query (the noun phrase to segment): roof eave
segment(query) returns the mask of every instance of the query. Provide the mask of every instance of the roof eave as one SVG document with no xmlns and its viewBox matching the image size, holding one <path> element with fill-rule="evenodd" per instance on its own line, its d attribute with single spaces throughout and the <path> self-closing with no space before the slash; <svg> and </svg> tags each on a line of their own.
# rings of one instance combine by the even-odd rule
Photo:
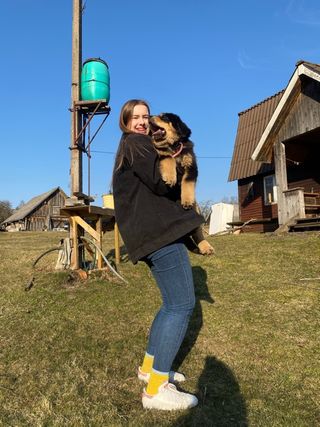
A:
<svg viewBox="0 0 320 427">
<path fill-rule="evenodd" d="M 252 160 L 270 163 L 272 159 L 272 151 L 273 141 L 277 132 L 277 122 L 280 114 L 284 112 L 286 108 L 296 96 L 300 81 L 299 77 L 303 74 L 311 78 L 320 82 L 320 75 L 307 67 L 302 62 L 296 69 L 292 76 L 284 93 L 261 137 L 257 146 L 251 156 Z"/>
</svg>

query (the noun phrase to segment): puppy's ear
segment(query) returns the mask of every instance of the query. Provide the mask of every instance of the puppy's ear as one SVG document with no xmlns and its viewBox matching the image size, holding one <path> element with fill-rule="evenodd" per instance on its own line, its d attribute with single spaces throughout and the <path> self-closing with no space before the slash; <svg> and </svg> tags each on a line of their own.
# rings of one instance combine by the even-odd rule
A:
<svg viewBox="0 0 320 427">
<path fill-rule="evenodd" d="M 175 128 L 178 128 L 178 131 L 181 135 L 183 139 L 189 139 L 190 135 L 191 135 L 191 131 L 185 123 L 178 117 L 177 125 L 174 125 Z"/>
<path fill-rule="evenodd" d="M 173 126 L 176 130 L 179 135 L 180 135 L 182 139 L 187 139 L 190 137 L 191 133 L 191 131 L 186 124 L 182 121 L 178 115 L 170 113 L 165 113 L 165 116 L 169 119 Z"/>
</svg>

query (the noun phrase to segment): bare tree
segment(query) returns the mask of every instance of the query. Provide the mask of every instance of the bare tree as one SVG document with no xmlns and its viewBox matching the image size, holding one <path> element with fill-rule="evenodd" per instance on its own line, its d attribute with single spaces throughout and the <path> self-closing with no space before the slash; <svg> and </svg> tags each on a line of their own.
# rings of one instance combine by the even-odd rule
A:
<svg viewBox="0 0 320 427">
<path fill-rule="evenodd" d="M 210 216 L 211 212 L 211 208 L 214 203 L 214 201 L 212 200 L 208 200 L 204 201 L 198 202 L 198 205 L 201 213 L 204 218 L 206 223 L 208 223 Z"/>
<path fill-rule="evenodd" d="M 205 223 L 208 224 L 210 220 L 210 216 L 212 208 L 212 204 L 219 203 L 212 200 L 206 200 L 204 201 L 198 202 L 198 204 L 200 211 L 202 215 L 205 219 Z M 222 203 L 226 203 L 236 205 L 238 204 L 238 200 L 236 196 L 226 196 L 222 198 L 220 202 Z"/>
<path fill-rule="evenodd" d="M 6 200 L 0 200 L 0 223 L 1 223 L 10 216 L 11 216 L 13 212 L 13 208 L 12 207 L 11 202 L 10 202 Z"/>
<path fill-rule="evenodd" d="M 226 203 L 236 205 L 238 202 L 238 200 L 236 196 L 226 196 L 221 199 L 221 200 L 222 203 Z"/>
<path fill-rule="evenodd" d="M 24 200 L 21 200 L 19 204 L 16 206 L 15 210 L 17 210 L 24 206 L 25 204 Z"/>
</svg>

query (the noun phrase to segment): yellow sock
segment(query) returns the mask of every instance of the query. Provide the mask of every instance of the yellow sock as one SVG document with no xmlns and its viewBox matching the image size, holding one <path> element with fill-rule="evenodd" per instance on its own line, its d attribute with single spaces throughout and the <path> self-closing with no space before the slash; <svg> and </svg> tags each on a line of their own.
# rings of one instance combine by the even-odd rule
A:
<svg viewBox="0 0 320 427">
<path fill-rule="evenodd" d="M 169 380 L 169 373 L 165 373 L 156 371 L 153 369 L 151 372 L 150 379 L 148 383 L 148 385 L 146 389 L 146 393 L 150 395 L 154 395 L 158 393 L 158 390 L 161 385 L 165 382 Z"/>
<path fill-rule="evenodd" d="M 146 352 L 144 358 L 142 366 L 140 368 L 141 372 L 146 373 L 150 373 L 152 369 L 153 364 L 154 356 L 151 355 Z"/>
</svg>

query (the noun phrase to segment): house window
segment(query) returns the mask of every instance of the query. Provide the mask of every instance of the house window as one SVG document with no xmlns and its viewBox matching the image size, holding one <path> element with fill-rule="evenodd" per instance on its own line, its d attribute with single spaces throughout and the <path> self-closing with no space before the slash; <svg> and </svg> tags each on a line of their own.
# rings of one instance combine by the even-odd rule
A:
<svg viewBox="0 0 320 427">
<path fill-rule="evenodd" d="M 248 183 L 247 188 L 247 194 L 246 198 L 247 200 L 251 200 L 254 199 L 255 195 L 254 188 L 254 182 L 252 181 Z"/>
<path fill-rule="evenodd" d="M 271 175 L 264 177 L 263 181 L 264 185 L 264 204 L 266 205 L 270 205 L 276 203 L 277 203 L 277 190 L 275 178 L 275 175 Z"/>
</svg>

